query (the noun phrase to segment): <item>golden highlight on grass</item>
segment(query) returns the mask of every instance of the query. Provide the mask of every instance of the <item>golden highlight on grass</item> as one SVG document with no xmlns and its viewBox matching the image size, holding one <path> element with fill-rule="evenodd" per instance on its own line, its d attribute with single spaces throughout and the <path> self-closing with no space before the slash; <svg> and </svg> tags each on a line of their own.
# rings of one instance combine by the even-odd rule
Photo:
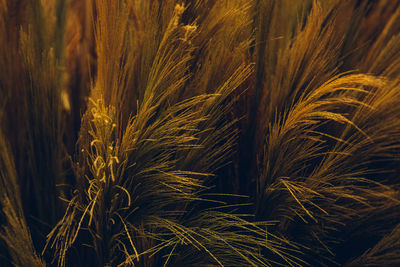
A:
<svg viewBox="0 0 400 267">
<path fill-rule="evenodd" d="M 0 260 L 2 266 L 400 266 L 400 75 L 400 1 L 311 0 L 69 0 L 0 0 Z"/>
</svg>

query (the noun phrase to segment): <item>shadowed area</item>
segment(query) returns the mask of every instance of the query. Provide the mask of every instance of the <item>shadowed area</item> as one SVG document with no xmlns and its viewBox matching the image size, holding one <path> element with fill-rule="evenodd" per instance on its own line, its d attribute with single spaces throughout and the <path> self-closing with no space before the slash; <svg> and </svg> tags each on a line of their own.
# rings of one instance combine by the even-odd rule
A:
<svg viewBox="0 0 400 267">
<path fill-rule="evenodd" d="M 109 0 L 0 0 L 0 266 L 360 266 L 400 266 L 400 0 Z"/>
</svg>

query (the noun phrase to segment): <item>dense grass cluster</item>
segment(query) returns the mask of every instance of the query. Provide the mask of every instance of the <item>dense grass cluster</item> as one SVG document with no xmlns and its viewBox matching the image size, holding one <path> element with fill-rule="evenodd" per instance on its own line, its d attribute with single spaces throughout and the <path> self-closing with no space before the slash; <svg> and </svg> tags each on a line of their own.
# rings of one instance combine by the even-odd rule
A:
<svg viewBox="0 0 400 267">
<path fill-rule="evenodd" d="M 73 0 L 0 0 L 0 266 L 371 266 L 400 266 L 400 1 L 393 0 Z"/>
</svg>

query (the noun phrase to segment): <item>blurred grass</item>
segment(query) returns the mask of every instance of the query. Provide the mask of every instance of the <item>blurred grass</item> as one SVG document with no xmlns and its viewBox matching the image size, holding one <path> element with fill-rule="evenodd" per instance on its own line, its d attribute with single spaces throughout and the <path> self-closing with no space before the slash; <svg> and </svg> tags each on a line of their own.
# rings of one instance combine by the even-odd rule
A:
<svg viewBox="0 0 400 267">
<path fill-rule="evenodd" d="M 380 0 L 376 1 L 214 0 L 177 1 L 113 0 L 32 0 L 26 1 L 0 0 L 0 249 L 2 266 L 330 266 L 399 266 L 400 185 L 400 1 Z"/>
</svg>

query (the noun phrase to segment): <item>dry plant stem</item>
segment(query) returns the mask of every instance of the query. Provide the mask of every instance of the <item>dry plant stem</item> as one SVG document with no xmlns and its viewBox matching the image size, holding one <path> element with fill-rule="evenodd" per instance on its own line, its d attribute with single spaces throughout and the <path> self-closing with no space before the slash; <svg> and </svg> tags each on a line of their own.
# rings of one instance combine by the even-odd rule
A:
<svg viewBox="0 0 400 267">
<path fill-rule="evenodd" d="M 359 1 L 355 0 L 89 0 L 34 0 L 22 1 L 0 0 L 0 257 L 5 266 L 323 266 L 400 266 L 399 226 L 400 222 L 400 0 Z"/>
</svg>

